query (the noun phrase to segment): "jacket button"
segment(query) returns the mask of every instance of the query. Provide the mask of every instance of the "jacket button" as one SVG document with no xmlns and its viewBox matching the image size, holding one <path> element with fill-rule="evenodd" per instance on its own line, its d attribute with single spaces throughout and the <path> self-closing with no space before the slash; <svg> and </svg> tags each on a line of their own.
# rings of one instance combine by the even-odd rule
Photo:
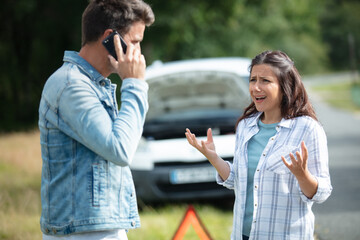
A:
<svg viewBox="0 0 360 240">
<path fill-rule="evenodd" d="M 47 233 L 51 232 L 49 230 L 49 229 L 46 228 L 45 231 Z"/>
<path fill-rule="evenodd" d="M 55 235 L 57 232 L 57 231 L 58 230 L 54 229 L 52 230 Z"/>
</svg>

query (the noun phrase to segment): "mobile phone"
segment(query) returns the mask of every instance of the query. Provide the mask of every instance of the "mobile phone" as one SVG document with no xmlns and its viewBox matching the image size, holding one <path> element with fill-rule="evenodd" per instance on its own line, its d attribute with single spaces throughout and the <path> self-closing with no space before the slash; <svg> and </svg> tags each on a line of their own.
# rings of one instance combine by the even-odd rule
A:
<svg viewBox="0 0 360 240">
<path fill-rule="evenodd" d="M 117 57 L 115 49 L 114 41 L 114 37 L 116 34 L 119 35 L 120 40 L 124 55 L 125 53 L 126 55 L 127 47 L 127 46 L 125 42 L 121 36 L 117 31 L 113 31 L 109 36 L 104 39 L 102 43 L 109 53 L 117 60 Z"/>
</svg>

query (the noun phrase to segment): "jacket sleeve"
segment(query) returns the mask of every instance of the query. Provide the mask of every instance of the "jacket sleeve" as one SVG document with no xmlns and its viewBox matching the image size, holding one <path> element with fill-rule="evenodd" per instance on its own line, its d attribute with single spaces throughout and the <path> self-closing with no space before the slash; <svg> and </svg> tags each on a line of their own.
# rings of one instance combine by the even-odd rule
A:
<svg viewBox="0 0 360 240">
<path fill-rule="evenodd" d="M 130 164 L 135 152 L 143 130 L 143 126 L 148 108 L 147 96 L 148 86 L 146 82 L 135 79 L 125 79 L 122 84 L 121 93 L 121 108 L 117 116 L 113 121 L 107 112 L 96 94 L 89 84 L 84 83 L 84 81 L 77 81 L 67 86 L 64 90 L 59 100 L 59 114 L 66 125 L 68 125 L 75 134 L 75 139 L 88 148 L 105 159 L 121 166 L 126 166 Z"/>
</svg>

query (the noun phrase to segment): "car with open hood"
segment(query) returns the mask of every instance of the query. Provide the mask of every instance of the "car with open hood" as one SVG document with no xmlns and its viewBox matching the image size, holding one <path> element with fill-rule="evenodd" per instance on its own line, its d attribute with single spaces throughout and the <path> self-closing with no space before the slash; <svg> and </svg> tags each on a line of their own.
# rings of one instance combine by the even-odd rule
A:
<svg viewBox="0 0 360 240">
<path fill-rule="evenodd" d="M 217 152 L 224 160 L 232 161 L 235 147 L 235 124 L 250 101 L 248 86 L 250 59 L 237 57 L 215 58 L 186 60 L 163 63 L 158 61 L 149 66 L 146 71 L 146 80 L 149 85 L 148 99 L 149 103 L 149 109 L 145 122 L 143 134 L 131 165 L 133 177 L 138 198 L 145 202 L 152 202 L 170 200 L 210 199 L 223 198 L 233 198 L 234 192 L 216 184 L 216 171 L 204 156 L 189 144 L 185 136 L 185 129 L 189 128 L 199 139 L 206 139 L 207 128 L 212 128 L 213 136 Z"/>
</svg>

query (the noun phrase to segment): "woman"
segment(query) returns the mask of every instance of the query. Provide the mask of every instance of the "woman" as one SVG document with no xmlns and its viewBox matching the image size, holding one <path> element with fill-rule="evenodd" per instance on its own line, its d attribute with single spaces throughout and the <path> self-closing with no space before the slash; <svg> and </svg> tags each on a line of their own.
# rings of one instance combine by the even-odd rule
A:
<svg viewBox="0 0 360 240">
<path fill-rule="evenodd" d="M 323 129 L 317 120 L 316 116 L 298 72 L 293 62 L 285 53 L 278 51 L 265 51 L 254 58 L 250 66 L 249 90 L 252 101 L 238 121 L 236 129 L 236 144 L 233 163 L 227 162 L 220 158 L 216 153 L 211 130 L 207 130 L 207 141 L 200 141 L 187 128 L 185 134 L 189 143 L 201 152 L 217 170 L 217 183 L 235 191 L 235 200 L 232 239 L 313 239 L 314 229 L 314 216 L 311 208 L 314 202 L 320 203 L 324 201 L 330 196 L 332 189 L 329 176 L 327 140 Z"/>
</svg>

